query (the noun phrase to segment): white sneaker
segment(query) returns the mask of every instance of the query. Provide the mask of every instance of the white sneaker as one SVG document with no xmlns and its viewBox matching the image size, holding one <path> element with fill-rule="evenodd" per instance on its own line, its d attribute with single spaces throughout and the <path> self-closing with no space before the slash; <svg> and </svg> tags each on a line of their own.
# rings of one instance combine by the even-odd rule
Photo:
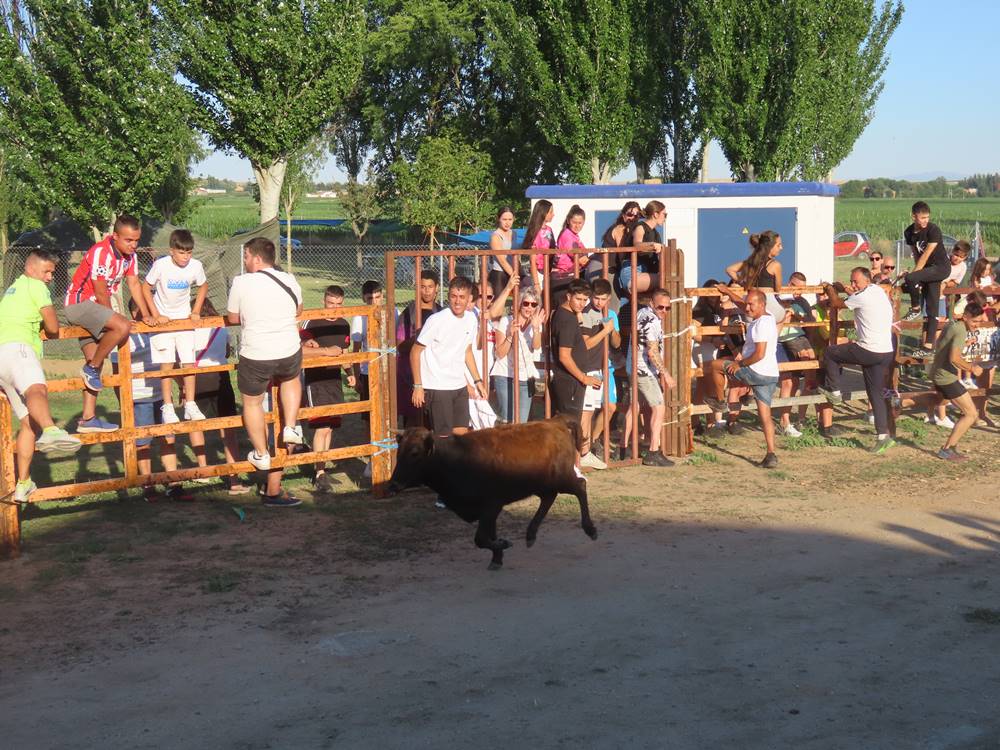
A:
<svg viewBox="0 0 1000 750">
<path fill-rule="evenodd" d="M 303 444 L 303 435 L 301 426 L 296 425 L 292 427 L 285 427 L 282 434 L 284 443 L 291 445 L 299 445 Z"/>
<path fill-rule="evenodd" d="M 937 426 L 942 427 L 946 429 L 950 429 L 954 428 L 955 424 L 952 419 L 946 416 L 942 419 L 938 419 L 936 422 Z"/>
<path fill-rule="evenodd" d="M 37 485 L 31 480 L 18 481 L 15 486 L 15 490 L 13 499 L 15 503 L 27 503 L 30 496 L 37 489 Z"/>
<path fill-rule="evenodd" d="M 206 416 L 202 413 L 197 404 L 193 401 L 189 401 L 184 403 L 184 419 L 190 421 L 205 420 Z"/>
<path fill-rule="evenodd" d="M 161 408 L 161 416 L 163 424 L 168 424 L 177 423 L 180 421 L 177 415 L 173 404 L 165 404 Z"/>
<path fill-rule="evenodd" d="M 257 469 L 263 471 L 269 470 L 271 466 L 271 456 L 267 453 L 259 455 L 253 450 L 247 455 L 247 460 Z"/>
<path fill-rule="evenodd" d="M 783 435 L 794 438 L 798 438 L 802 436 L 802 434 L 794 425 L 790 423 L 783 430 Z"/>
<path fill-rule="evenodd" d="M 866 418 L 868 423 L 870 424 L 874 424 L 874 414 L 872 413 L 868 413 Z"/>
<path fill-rule="evenodd" d="M 581 466 L 598 470 L 603 470 L 608 468 L 606 463 L 591 452 L 589 452 L 581 457 Z"/>
</svg>

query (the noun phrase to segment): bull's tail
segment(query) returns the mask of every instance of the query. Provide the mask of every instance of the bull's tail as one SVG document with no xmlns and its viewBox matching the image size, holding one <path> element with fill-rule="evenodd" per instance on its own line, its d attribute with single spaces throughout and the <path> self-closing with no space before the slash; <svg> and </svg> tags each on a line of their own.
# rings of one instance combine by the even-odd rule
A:
<svg viewBox="0 0 1000 750">
<path fill-rule="evenodd" d="M 562 420 L 570 432 L 573 438 L 575 447 L 578 452 L 582 449 L 584 442 L 582 427 L 579 421 L 565 415 L 557 415 L 557 418 Z"/>
</svg>

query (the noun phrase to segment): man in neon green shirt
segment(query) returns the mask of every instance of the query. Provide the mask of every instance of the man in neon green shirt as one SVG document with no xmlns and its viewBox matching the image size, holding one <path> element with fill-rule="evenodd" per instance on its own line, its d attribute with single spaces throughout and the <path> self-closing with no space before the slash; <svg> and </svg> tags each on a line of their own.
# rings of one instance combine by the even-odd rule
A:
<svg viewBox="0 0 1000 750">
<path fill-rule="evenodd" d="M 51 281 L 55 266 L 55 257 L 42 249 L 30 253 L 25 261 L 24 272 L 4 293 L 0 301 L 0 387 L 6 395 L 20 424 L 16 445 L 18 479 L 14 494 L 14 502 L 25 503 L 37 486 L 30 480 L 30 464 L 35 448 L 47 455 L 70 455 L 81 447 L 80 440 L 54 425 L 48 402 L 48 391 L 40 360 L 42 352 L 41 328 L 50 336 L 58 335 L 59 325 L 47 286 Z M 42 435 L 36 440 L 36 432 L 40 429 Z"/>
</svg>

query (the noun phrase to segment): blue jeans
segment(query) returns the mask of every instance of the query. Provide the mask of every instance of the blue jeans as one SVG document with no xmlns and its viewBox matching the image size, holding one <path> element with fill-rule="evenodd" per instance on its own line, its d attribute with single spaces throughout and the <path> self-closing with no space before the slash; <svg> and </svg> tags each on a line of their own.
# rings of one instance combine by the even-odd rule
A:
<svg viewBox="0 0 1000 750">
<path fill-rule="evenodd" d="M 779 377 L 761 375 L 747 366 L 741 366 L 732 377 L 733 379 L 751 387 L 755 398 L 770 407 L 774 393 L 777 389 L 779 381 Z"/>
<path fill-rule="evenodd" d="M 497 395 L 498 417 L 507 423 L 513 422 L 513 378 L 504 376 L 492 376 L 491 380 Z M 519 422 L 524 423 L 528 422 L 531 404 L 527 381 L 520 381 L 518 400 Z"/>
</svg>

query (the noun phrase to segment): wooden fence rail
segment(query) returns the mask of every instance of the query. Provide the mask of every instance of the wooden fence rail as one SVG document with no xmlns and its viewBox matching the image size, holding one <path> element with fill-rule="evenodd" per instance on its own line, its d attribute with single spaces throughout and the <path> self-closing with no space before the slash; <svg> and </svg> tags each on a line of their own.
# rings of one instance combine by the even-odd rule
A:
<svg viewBox="0 0 1000 750">
<path fill-rule="evenodd" d="M 122 426 L 113 432 L 77 434 L 84 445 L 122 443 L 124 476 L 94 479 L 39 488 L 30 497 L 31 502 L 73 498 L 84 495 L 144 486 L 257 471 L 248 461 L 139 475 L 135 439 L 242 427 L 241 415 L 136 427 L 132 394 L 132 379 L 151 379 L 236 370 L 236 364 L 183 368 L 132 374 L 129 342 L 125 341 L 118 349 L 118 374 L 102 375 L 102 384 L 118 389 Z M 387 484 L 391 470 L 388 415 L 386 407 L 388 366 L 383 355 L 385 351 L 386 309 L 382 306 L 353 306 L 336 309 L 337 317 L 367 316 L 367 351 L 335 356 L 309 356 L 308 350 L 304 350 L 303 369 L 369 363 L 369 400 L 300 408 L 299 419 L 361 413 L 369 414 L 369 444 L 290 454 L 281 440 L 281 406 L 276 387 L 271 388 L 270 410 L 264 414 L 266 423 L 277 426 L 272 432 L 272 469 L 322 461 L 361 457 L 371 457 L 373 491 L 380 494 Z M 0 392 L 0 499 L 0 558 L 17 556 L 20 549 L 20 531 L 18 509 L 11 501 L 15 483 L 14 442 L 11 405 Z M 154 334 L 163 332 L 228 326 L 223 317 L 215 316 L 193 321 L 178 321 L 155 327 L 136 323 L 133 332 Z M 48 381 L 49 393 L 62 393 L 81 390 L 84 386 L 81 377 Z M 60 330 L 58 339 L 73 339 L 90 335 L 81 327 L 69 327 Z M 331 312 L 327 309 L 304 310 L 297 320 L 301 321 L 327 318 Z"/>
</svg>

